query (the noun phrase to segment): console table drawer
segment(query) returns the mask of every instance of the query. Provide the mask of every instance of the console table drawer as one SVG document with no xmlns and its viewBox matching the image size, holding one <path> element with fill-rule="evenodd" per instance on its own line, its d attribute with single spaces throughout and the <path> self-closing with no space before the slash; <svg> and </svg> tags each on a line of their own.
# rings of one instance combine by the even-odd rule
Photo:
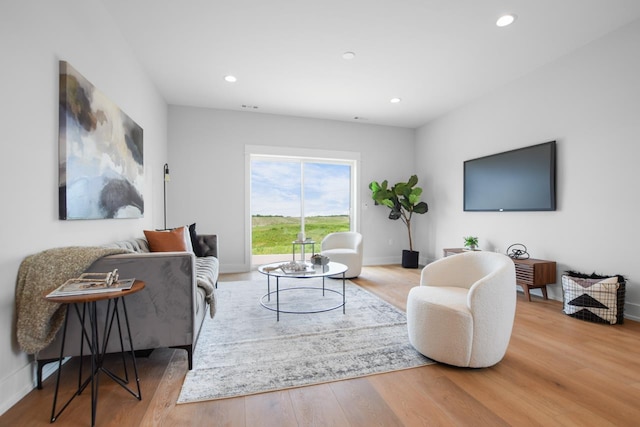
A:
<svg viewBox="0 0 640 427">
<path fill-rule="evenodd" d="M 534 273 L 534 269 L 532 266 L 515 263 L 516 281 L 520 284 L 521 282 L 527 284 L 534 284 L 534 280 L 535 276 Z"/>
<path fill-rule="evenodd" d="M 515 265 L 518 284 L 524 283 L 530 286 L 539 286 L 556 283 L 556 264 L 554 261 L 550 261 L 534 259 L 525 259 L 527 260 L 512 259 Z"/>
</svg>

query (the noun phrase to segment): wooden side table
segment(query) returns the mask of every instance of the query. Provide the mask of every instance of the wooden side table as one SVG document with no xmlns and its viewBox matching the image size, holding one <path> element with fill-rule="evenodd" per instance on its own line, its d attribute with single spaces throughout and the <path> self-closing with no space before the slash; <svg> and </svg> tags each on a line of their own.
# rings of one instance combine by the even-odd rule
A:
<svg viewBox="0 0 640 427">
<path fill-rule="evenodd" d="M 125 300 L 126 296 L 141 291 L 145 286 L 144 282 L 136 280 L 130 289 L 104 293 L 58 297 L 50 297 L 44 296 L 45 300 L 66 305 L 66 310 L 57 376 L 50 423 L 54 423 L 75 397 L 81 394 L 90 383 L 91 385 L 91 426 L 95 425 L 98 396 L 99 375 L 101 371 L 139 400 L 141 400 L 140 384 Z M 80 364 L 78 376 L 78 387 L 75 392 L 56 414 L 56 409 L 68 321 L 73 308 L 82 326 L 80 350 Z M 103 365 L 107 345 L 115 320 L 121 347 L 121 352 L 124 369 L 124 379 L 117 375 Z M 129 351 L 132 361 L 137 389 L 136 393 L 126 385 L 129 381 L 125 357 L 125 351 L 122 333 L 120 314 L 117 309 L 121 302 L 127 332 L 129 340 Z M 82 381 L 82 364 L 83 350 L 85 341 L 91 350 L 91 372 L 88 378 Z M 106 301 L 107 305 L 104 327 L 102 338 L 98 331 L 98 323 L 96 305 L 98 301 Z"/>
</svg>

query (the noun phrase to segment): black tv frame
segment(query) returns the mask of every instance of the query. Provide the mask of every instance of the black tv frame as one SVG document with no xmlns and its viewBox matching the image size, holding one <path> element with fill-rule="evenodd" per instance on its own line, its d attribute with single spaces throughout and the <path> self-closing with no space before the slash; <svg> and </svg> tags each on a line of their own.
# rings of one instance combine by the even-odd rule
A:
<svg viewBox="0 0 640 427">
<path fill-rule="evenodd" d="M 463 165 L 464 172 L 463 179 L 463 210 L 470 212 L 497 212 L 518 211 L 522 212 L 531 211 L 556 211 L 556 140 L 498 153 L 465 161 Z M 545 196 L 545 201 L 549 201 L 544 206 L 541 204 L 534 206 L 522 208 L 512 205 L 494 206 L 488 207 L 484 206 L 480 207 L 468 206 L 468 199 L 470 198 L 467 180 L 469 171 L 471 166 L 476 166 L 481 163 L 489 164 L 502 163 L 505 167 L 504 173 L 514 173 L 513 166 L 508 163 L 510 158 L 513 159 L 524 152 L 528 150 L 533 153 L 542 149 L 546 151 L 546 146 L 550 147 L 546 154 L 544 160 L 548 162 L 545 166 L 548 176 L 548 181 L 549 187 L 546 191 Z M 493 177 L 495 188 L 499 187 L 504 182 L 498 182 L 497 178 Z M 520 192 L 526 192 L 526 188 L 520 187 Z M 515 193 L 513 188 L 509 189 L 515 198 Z M 520 156 L 520 162 L 524 158 Z M 507 172 L 506 169 L 513 169 Z"/>
</svg>

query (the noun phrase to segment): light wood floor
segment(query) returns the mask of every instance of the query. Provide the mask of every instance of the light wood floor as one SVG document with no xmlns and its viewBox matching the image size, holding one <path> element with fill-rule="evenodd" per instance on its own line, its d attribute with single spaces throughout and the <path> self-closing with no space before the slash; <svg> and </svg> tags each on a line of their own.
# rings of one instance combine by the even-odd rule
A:
<svg viewBox="0 0 640 427">
<path fill-rule="evenodd" d="M 561 302 L 536 299 L 528 303 L 519 292 L 516 318 L 510 346 L 503 361 L 492 368 L 473 370 L 434 365 L 374 376 L 240 398 L 181 405 L 175 405 L 187 367 L 185 351 L 166 349 L 154 351 L 149 358 L 139 358 L 143 400 L 138 401 L 118 388 L 108 379 L 101 380 L 97 426 L 412 426 L 433 425 L 456 426 L 556 426 L 640 426 L 640 323 L 625 321 L 624 325 L 608 326 L 579 321 L 562 314 Z M 409 289 L 419 283 L 419 270 L 408 270 L 395 266 L 365 267 L 357 283 L 403 309 Z M 34 390 L 0 418 L 0 426 L 49 426 L 54 381 L 50 377 L 41 391 Z M 71 404 L 55 424 L 59 426 L 85 426 L 90 424 L 89 392 L 85 392 Z M 258 273 L 222 275 L 221 281 L 246 280 Z M 68 379 L 62 386 L 66 391 L 74 389 L 73 379 Z"/>
</svg>

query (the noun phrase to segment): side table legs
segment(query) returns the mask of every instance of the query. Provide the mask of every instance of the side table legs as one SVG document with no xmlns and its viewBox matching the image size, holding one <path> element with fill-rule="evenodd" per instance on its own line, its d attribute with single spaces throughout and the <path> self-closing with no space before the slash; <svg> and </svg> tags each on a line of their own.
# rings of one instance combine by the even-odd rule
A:
<svg viewBox="0 0 640 427">
<path fill-rule="evenodd" d="M 110 299 L 107 304 L 105 324 L 102 345 L 100 345 L 97 316 L 96 301 L 82 303 L 82 314 L 78 303 L 67 304 L 63 332 L 51 418 L 51 423 L 55 422 L 60 415 L 76 396 L 80 395 L 91 382 L 91 425 L 94 426 L 96 417 L 98 396 L 99 376 L 101 371 L 139 400 L 141 400 L 140 384 L 127 311 L 124 298 L 115 298 L 112 305 Z M 75 310 L 78 319 L 82 324 L 79 374 L 78 379 L 78 388 L 57 413 L 56 410 L 68 322 L 72 304 Z M 114 321 L 116 322 L 120 343 L 125 379 L 121 378 L 103 365 L 107 347 Z M 137 393 L 128 387 L 128 376 L 125 357 L 124 343 L 122 337 L 122 330 L 118 308 L 118 302 L 121 302 L 129 344 L 136 383 Z M 91 372 L 88 378 L 82 383 L 82 351 L 85 341 L 91 350 Z M 89 326 L 84 322 L 88 316 Z"/>
</svg>

